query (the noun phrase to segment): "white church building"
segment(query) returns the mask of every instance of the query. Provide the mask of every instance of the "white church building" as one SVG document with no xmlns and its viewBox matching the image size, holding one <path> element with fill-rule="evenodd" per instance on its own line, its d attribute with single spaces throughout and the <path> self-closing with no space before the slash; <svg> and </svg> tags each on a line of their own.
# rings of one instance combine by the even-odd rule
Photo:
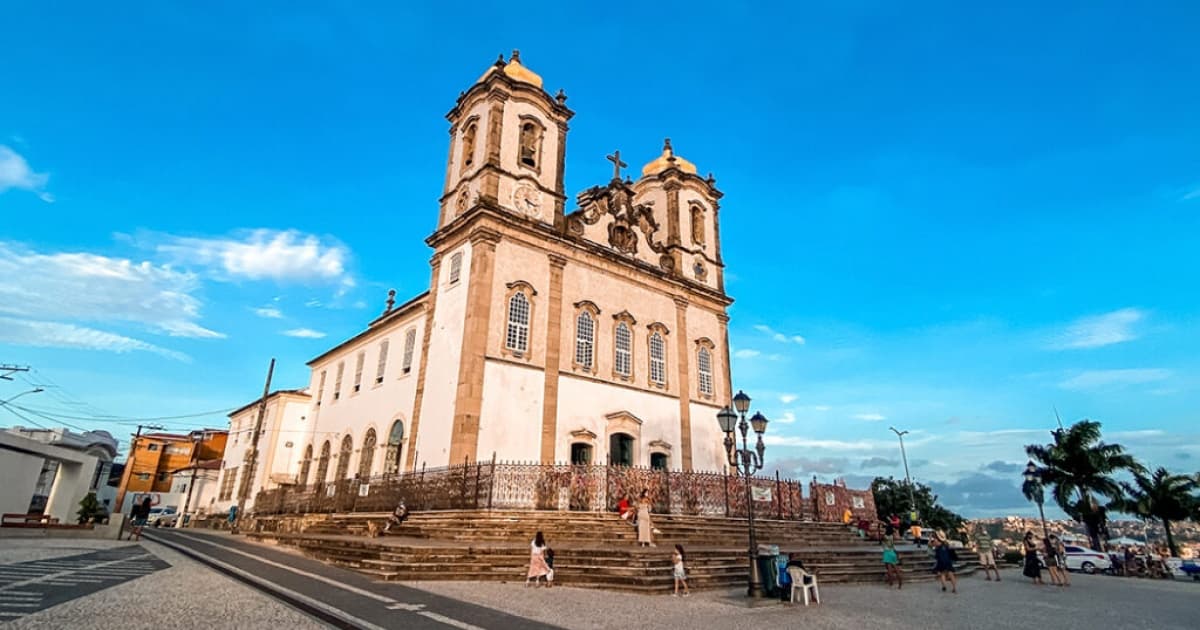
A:
<svg viewBox="0 0 1200 630">
<path fill-rule="evenodd" d="M 312 359 L 306 412 L 290 412 L 287 432 L 264 433 L 260 451 L 276 453 L 263 477 L 303 485 L 484 460 L 618 464 L 688 470 L 721 470 L 727 465 L 715 413 L 731 399 L 727 306 L 719 229 L 719 193 L 711 176 L 701 178 L 693 164 L 675 154 L 669 141 L 633 180 L 625 176 L 619 152 L 612 155 L 614 178 L 577 195 L 573 210 L 563 187 L 568 123 L 573 115 L 562 92 L 551 96 L 515 52 L 507 62 L 502 57 L 459 97 L 449 115 L 449 150 L 435 231 L 425 241 L 433 249 L 429 289 L 403 302 L 390 293 L 385 310 L 360 333 Z"/>
</svg>

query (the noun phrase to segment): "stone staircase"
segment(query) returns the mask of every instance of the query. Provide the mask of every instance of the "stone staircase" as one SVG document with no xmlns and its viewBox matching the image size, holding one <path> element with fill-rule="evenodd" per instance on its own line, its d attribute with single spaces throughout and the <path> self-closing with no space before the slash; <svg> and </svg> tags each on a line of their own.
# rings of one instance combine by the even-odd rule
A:
<svg viewBox="0 0 1200 630">
<path fill-rule="evenodd" d="M 694 588 L 727 588 L 746 583 L 746 519 L 666 515 L 654 515 L 657 548 L 638 547 L 634 528 L 611 513 L 569 512 L 445 511 L 416 513 L 386 537 L 368 538 L 368 521 L 386 521 L 386 513 L 366 513 L 269 517 L 258 518 L 250 537 L 295 547 L 305 555 L 385 580 L 460 580 L 523 581 L 529 560 L 529 543 L 540 530 L 555 551 L 556 584 L 650 593 L 666 593 L 672 589 L 671 554 L 675 543 L 686 549 L 690 585 Z M 879 544 L 859 539 L 840 524 L 755 519 L 757 541 L 778 546 L 782 553 L 792 553 L 818 572 L 822 583 L 882 582 L 883 574 Z M 903 548 L 900 552 L 906 579 L 931 579 L 932 559 L 927 551 Z M 977 560 L 975 554 L 959 549 L 960 573 L 973 571 Z"/>
</svg>

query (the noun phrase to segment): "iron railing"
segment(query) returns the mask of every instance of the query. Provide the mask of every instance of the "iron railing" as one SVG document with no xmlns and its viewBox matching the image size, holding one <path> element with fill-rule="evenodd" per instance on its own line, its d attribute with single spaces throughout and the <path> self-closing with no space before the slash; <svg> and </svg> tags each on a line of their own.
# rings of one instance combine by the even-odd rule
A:
<svg viewBox="0 0 1200 630">
<path fill-rule="evenodd" d="M 746 479 L 718 472 L 672 471 L 638 467 L 524 463 L 488 461 L 302 486 L 288 486 L 262 491 L 257 495 L 252 511 L 258 515 L 391 511 L 402 499 L 411 510 L 489 509 L 579 511 L 614 511 L 623 495 L 635 502 L 643 490 L 649 494 L 655 512 L 665 514 L 746 517 Z M 812 520 L 815 511 L 811 499 L 804 499 L 801 483 L 796 481 L 756 476 L 749 481 L 755 489 L 755 512 L 759 517 L 786 520 Z"/>
</svg>

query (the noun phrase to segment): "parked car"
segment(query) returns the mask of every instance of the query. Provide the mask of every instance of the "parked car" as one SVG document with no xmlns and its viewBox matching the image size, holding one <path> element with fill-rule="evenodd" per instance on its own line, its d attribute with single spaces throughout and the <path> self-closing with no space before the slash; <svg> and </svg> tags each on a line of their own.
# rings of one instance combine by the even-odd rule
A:
<svg viewBox="0 0 1200 630">
<path fill-rule="evenodd" d="M 1110 558 L 1107 554 L 1079 546 L 1065 545 L 1067 570 L 1080 571 L 1090 574 L 1110 569 L 1112 565 Z"/>
<path fill-rule="evenodd" d="M 1194 579 L 1200 581 L 1200 561 L 1194 560 L 1184 560 L 1178 569 L 1183 573 L 1190 576 Z"/>
<path fill-rule="evenodd" d="M 146 524 L 155 527 L 160 527 L 165 526 L 170 527 L 175 525 L 178 515 L 175 507 L 168 506 L 166 507 L 152 507 Z"/>
</svg>

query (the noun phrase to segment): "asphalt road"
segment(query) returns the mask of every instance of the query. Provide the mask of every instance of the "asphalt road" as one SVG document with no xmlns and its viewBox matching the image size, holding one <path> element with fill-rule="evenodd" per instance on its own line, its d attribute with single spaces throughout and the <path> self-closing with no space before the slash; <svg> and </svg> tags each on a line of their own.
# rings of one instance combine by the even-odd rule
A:
<svg viewBox="0 0 1200 630">
<path fill-rule="evenodd" d="M 147 552 L 140 546 L 133 544 L 113 549 L 27 562 L 0 565 L 0 622 L 11 621 L 155 572 L 168 567 L 167 563 Z"/>
<path fill-rule="evenodd" d="M 167 546 L 308 613 L 336 627 L 371 630 L 394 628 L 444 630 L 449 627 L 463 630 L 506 629 L 539 630 L 557 627 L 471 603 L 400 585 L 372 580 L 359 574 L 296 555 L 249 543 L 225 535 L 205 533 L 197 530 L 182 531 L 157 529 L 145 531 L 144 537 Z"/>
</svg>

